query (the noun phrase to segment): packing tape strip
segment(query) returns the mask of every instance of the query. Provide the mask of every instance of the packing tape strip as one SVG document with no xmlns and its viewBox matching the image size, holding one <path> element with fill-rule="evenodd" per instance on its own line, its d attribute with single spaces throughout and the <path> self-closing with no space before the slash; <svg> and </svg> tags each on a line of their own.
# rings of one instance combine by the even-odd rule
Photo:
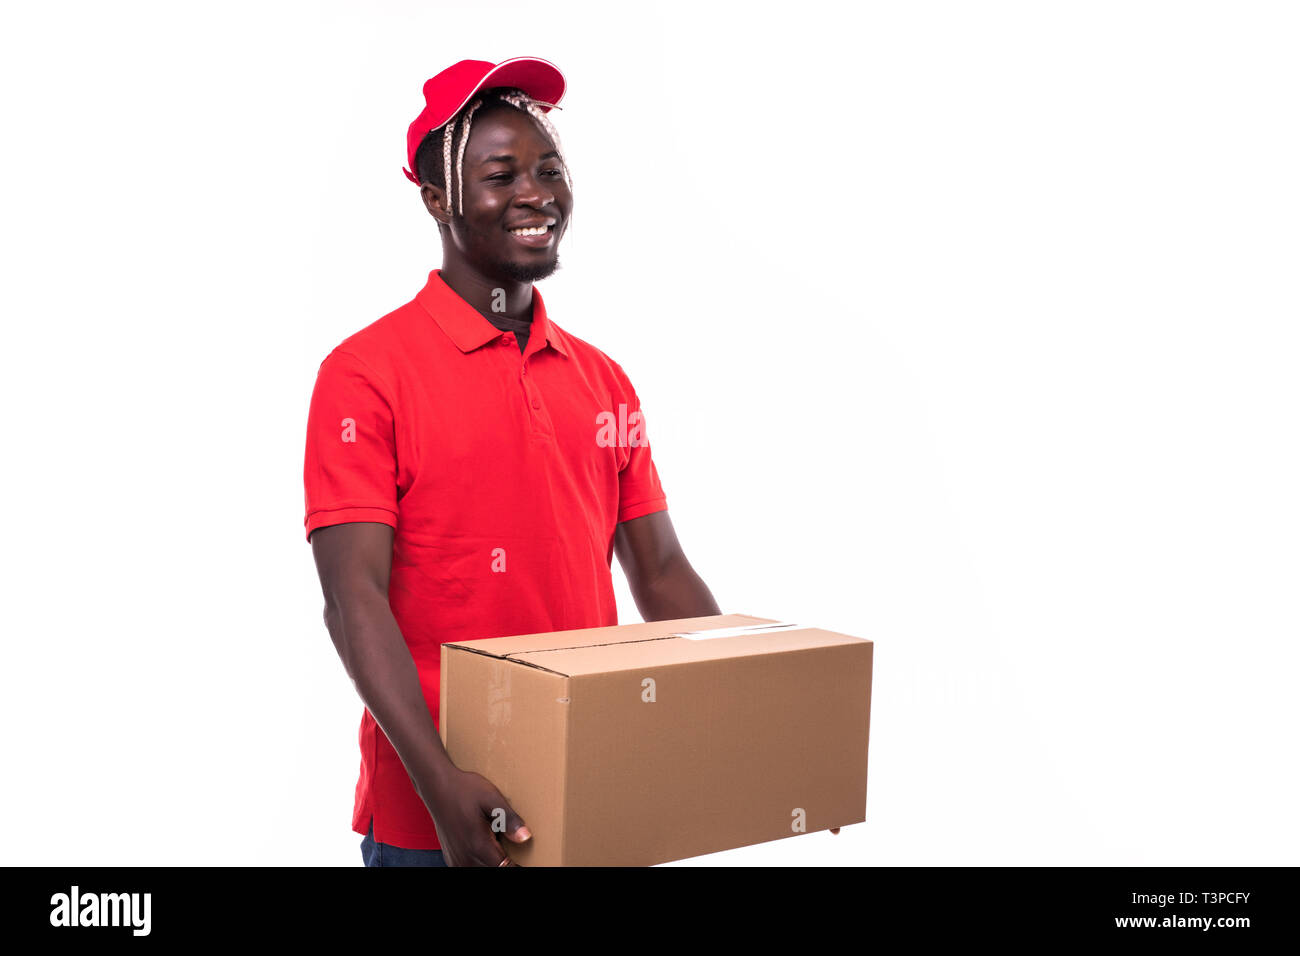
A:
<svg viewBox="0 0 1300 956">
<path fill-rule="evenodd" d="M 760 624 L 675 633 L 668 636 L 684 638 L 691 640 L 704 640 L 770 632 L 804 629 L 810 626 L 784 622 L 780 623 Z"/>
</svg>

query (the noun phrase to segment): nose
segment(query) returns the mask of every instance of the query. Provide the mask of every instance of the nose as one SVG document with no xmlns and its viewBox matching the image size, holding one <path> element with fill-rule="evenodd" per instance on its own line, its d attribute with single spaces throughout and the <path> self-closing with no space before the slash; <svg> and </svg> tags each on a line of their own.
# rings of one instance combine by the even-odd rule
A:
<svg viewBox="0 0 1300 956">
<path fill-rule="evenodd" d="M 516 196 L 516 200 L 519 204 L 541 209 L 555 201 L 555 193 L 536 175 L 527 175 L 520 178 L 520 189 Z"/>
</svg>

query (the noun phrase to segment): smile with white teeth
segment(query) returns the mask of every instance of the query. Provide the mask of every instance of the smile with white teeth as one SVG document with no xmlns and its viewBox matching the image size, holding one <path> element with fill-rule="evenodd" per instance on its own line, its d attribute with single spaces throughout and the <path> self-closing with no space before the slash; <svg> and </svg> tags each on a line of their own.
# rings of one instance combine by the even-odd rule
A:
<svg viewBox="0 0 1300 956">
<path fill-rule="evenodd" d="M 514 229 L 509 230 L 513 234 L 519 236 L 538 236 L 546 234 L 551 227 L 549 226 L 541 226 L 537 227 L 533 227 Z"/>
</svg>

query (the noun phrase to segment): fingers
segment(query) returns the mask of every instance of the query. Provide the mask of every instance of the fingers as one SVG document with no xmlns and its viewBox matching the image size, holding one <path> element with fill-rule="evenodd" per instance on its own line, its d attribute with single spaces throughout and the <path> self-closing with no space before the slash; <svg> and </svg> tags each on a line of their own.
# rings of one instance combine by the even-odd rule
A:
<svg viewBox="0 0 1300 956">
<path fill-rule="evenodd" d="M 467 865 L 481 867 L 502 867 L 518 865 L 506 855 L 497 840 L 493 839 L 490 844 L 479 847 L 472 857 L 472 862 Z"/>
<path fill-rule="evenodd" d="M 502 852 L 502 858 L 497 865 L 499 867 L 505 867 L 518 866 L 518 864 L 507 855 L 505 853 L 498 843 L 498 852 Z"/>
<path fill-rule="evenodd" d="M 489 820 L 493 834 L 503 834 L 507 839 L 516 844 L 523 843 L 531 839 L 531 833 L 521 816 L 509 804 L 502 793 L 486 781 L 488 800 L 479 805 Z"/>
<path fill-rule="evenodd" d="M 463 860 L 451 863 L 452 866 L 489 867 L 503 867 L 519 865 L 505 855 L 494 839 L 492 846 L 495 852 L 489 851 L 485 848 L 479 852 L 471 855 L 468 862 Z"/>
<path fill-rule="evenodd" d="M 507 804 L 504 808 L 506 816 L 505 829 L 505 836 L 514 843 L 523 843 L 531 838 L 531 833 L 520 816 Z"/>
</svg>

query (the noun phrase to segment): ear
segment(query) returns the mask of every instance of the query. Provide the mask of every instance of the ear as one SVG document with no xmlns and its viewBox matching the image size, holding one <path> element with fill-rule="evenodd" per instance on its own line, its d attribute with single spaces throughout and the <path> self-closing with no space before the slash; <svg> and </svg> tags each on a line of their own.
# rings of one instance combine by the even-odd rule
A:
<svg viewBox="0 0 1300 956">
<path fill-rule="evenodd" d="M 450 225 L 451 217 L 447 207 L 447 198 L 446 191 L 431 183 L 423 183 L 421 187 L 421 197 L 429 213 L 442 225 Z"/>
</svg>

